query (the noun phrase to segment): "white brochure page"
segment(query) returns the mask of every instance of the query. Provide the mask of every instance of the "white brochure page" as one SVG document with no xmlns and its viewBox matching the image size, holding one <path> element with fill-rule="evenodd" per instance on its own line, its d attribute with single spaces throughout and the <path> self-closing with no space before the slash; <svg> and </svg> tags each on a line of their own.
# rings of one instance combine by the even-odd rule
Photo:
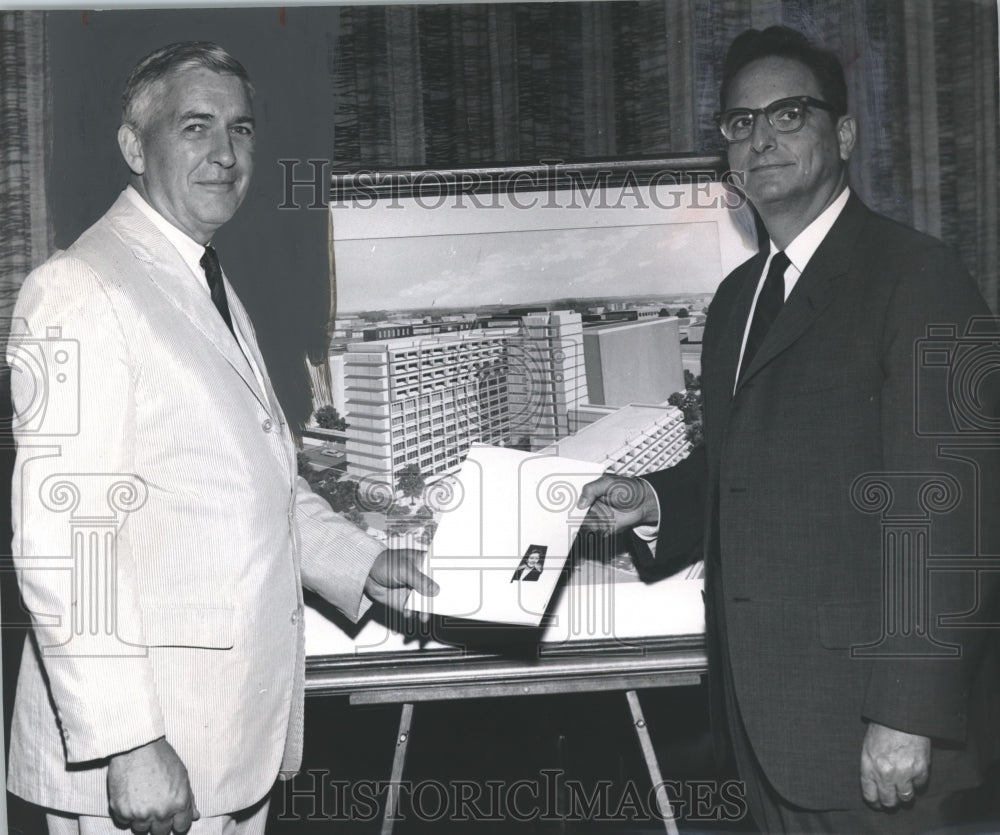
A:
<svg viewBox="0 0 1000 835">
<path fill-rule="evenodd" d="M 583 486 L 603 473 L 603 467 L 594 463 L 497 447 L 473 445 L 458 475 L 450 477 L 449 489 L 439 491 L 440 522 L 422 568 L 441 587 L 438 596 L 426 598 L 413 591 L 406 606 L 416 612 L 527 626 L 539 626 L 586 512 L 575 507 Z"/>
</svg>

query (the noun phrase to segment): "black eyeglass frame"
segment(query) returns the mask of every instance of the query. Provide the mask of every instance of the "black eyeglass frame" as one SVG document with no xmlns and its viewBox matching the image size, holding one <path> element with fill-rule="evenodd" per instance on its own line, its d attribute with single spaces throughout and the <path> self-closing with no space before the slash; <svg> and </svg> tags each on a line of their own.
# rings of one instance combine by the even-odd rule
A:
<svg viewBox="0 0 1000 835">
<path fill-rule="evenodd" d="M 732 144 L 745 141 L 751 137 L 759 113 L 767 118 L 769 124 L 778 132 L 784 134 L 791 134 L 800 131 L 805 123 L 804 117 L 799 125 L 789 130 L 784 130 L 774 123 L 773 115 L 782 107 L 792 103 L 799 105 L 805 112 L 810 108 L 825 110 L 837 114 L 837 108 L 827 102 L 803 94 L 803 96 L 784 97 L 774 101 L 762 108 L 753 109 L 749 108 L 732 108 L 716 115 L 716 121 L 721 132 L 726 141 Z M 727 134 L 724 125 L 733 114 L 742 114 L 749 115 L 753 119 L 748 136 L 732 140 Z"/>
</svg>

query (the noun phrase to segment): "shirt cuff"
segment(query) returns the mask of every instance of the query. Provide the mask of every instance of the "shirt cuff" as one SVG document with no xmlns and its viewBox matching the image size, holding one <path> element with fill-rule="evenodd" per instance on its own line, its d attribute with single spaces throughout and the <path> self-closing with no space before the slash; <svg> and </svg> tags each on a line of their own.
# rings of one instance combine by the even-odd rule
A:
<svg viewBox="0 0 1000 835">
<path fill-rule="evenodd" d="M 658 539 L 659 535 L 659 522 L 661 518 L 661 509 L 658 495 L 646 479 L 639 479 L 652 488 L 657 505 L 657 523 L 654 525 L 639 525 L 633 528 L 633 533 L 641 540 L 652 543 Z"/>
</svg>

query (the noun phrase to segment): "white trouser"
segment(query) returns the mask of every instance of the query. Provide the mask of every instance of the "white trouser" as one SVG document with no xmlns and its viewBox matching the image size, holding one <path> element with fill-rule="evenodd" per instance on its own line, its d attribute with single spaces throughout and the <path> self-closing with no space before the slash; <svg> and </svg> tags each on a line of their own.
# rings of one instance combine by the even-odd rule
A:
<svg viewBox="0 0 1000 835">
<path fill-rule="evenodd" d="M 187 835 L 265 835 L 269 801 L 265 799 L 249 809 L 234 814 L 203 818 L 192 823 Z M 110 817 L 77 816 L 49 813 L 46 815 L 49 835 L 131 835 L 131 830 L 118 827 Z"/>
</svg>

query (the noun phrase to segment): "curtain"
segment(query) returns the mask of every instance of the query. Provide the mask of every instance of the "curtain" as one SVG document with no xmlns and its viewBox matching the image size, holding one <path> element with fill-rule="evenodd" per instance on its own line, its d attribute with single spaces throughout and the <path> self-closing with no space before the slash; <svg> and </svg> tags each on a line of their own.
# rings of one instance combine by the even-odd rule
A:
<svg viewBox="0 0 1000 835">
<path fill-rule="evenodd" d="M 21 282 L 28 272 L 47 258 L 52 246 L 52 235 L 46 210 L 44 180 L 46 153 L 46 47 L 44 14 L 40 12 L 0 11 L 0 321 L 8 321 Z M 2 336 L 5 344 L 8 327 L 4 324 Z"/>
<path fill-rule="evenodd" d="M 909 2 L 920 7 L 920 51 L 912 58 L 908 72 L 912 73 L 925 59 L 924 55 L 932 55 L 936 88 L 927 83 L 928 108 L 918 109 L 922 119 L 910 134 L 928 136 L 921 156 L 935 166 L 923 182 L 923 189 L 914 198 L 918 226 L 955 244 L 992 303 L 997 302 L 998 246 L 1000 227 L 998 220 L 998 78 L 997 9 L 995 4 L 968 2 L 944 5 Z M 936 106 L 937 120 L 932 116 Z"/>
<path fill-rule="evenodd" d="M 995 0 L 841 0 L 645 0 L 630 2 L 371 7 L 344 7 L 340 13 L 340 35 L 334 44 L 335 164 L 342 168 L 500 164 L 603 157 L 725 152 L 713 118 L 718 108 L 719 71 L 728 43 L 744 29 L 785 23 L 843 57 L 852 110 L 858 117 L 862 135 L 851 164 L 852 185 L 872 208 L 956 246 L 994 310 L 998 302 L 998 132 L 997 7 Z"/>
<path fill-rule="evenodd" d="M 350 7 L 341 10 L 335 67 L 336 115 L 335 162 L 340 165 L 444 166 L 609 156 L 670 153 L 671 149 L 693 150 L 694 142 L 690 96 L 693 50 L 683 31 L 690 26 L 692 3 L 685 0 L 673 3 L 575 3 L 448 6 Z"/>
</svg>

